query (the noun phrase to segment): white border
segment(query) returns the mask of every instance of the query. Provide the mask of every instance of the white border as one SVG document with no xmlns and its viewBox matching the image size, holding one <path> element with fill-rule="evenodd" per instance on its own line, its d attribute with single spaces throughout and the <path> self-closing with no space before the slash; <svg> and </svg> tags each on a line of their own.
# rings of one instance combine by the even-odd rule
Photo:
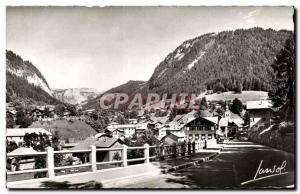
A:
<svg viewBox="0 0 300 194">
<path fill-rule="evenodd" d="M 159 5 L 170 6 L 176 5 L 177 6 L 189 5 L 194 6 L 204 5 L 209 6 L 216 6 L 221 5 L 226 6 L 230 6 L 234 5 L 239 6 L 245 6 L 250 5 L 259 6 L 268 5 L 273 6 L 277 6 L 284 5 L 289 6 L 294 5 L 298 10 L 300 6 L 300 1 L 298 0 L 238 0 L 203 0 L 199 1 L 193 0 L 161 0 L 157 1 L 151 0 L 130 0 L 132 1 L 126 0 L 69 0 L 0 0 L 0 46 L 1 50 L 0 59 L 1 63 L 0 64 L 0 120 L 1 126 L 0 130 L 2 135 L 1 136 L 1 145 L 0 154 L 2 157 L 2 165 L 0 165 L 0 193 L 6 193 L 11 192 L 6 189 L 5 182 L 5 136 L 5 50 L 6 46 L 5 42 L 5 7 L 8 5 L 16 6 L 19 5 L 30 6 L 34 5 L 45 6 L 49 5 L 56 6 L 70 6 L 74 5 L 85 6 L 119 6 L 123 5 L 150 6 L 155 6 Z M 95 192 L 108 193 L 114 193 L 118 191 L 97 191 Z M 76 191 L 72 190 L 71 192 L 81 193 L 82 192 L 89 192 L 87 191 Z M 299 96 L 299 85 L 298 83 L 297 92 L 297 96 Z M 299 141 L 299 131 L 300 130 L 296 129 L 298 133 L 297 138 Z M 180 190 L 176 192 L 188 192 L 190 191 Z M 33 191 L 22 191 L 22 193 L 29 193 Z M 297 75 L 299 75 L 300 68 L 298 67 Z M 49 191 L 34 191 L 37 192 L 51 192 Z M 298 113 L 297 117 L 297 121 L 300 121 Z M 297 19 L 296 21 L 296 27 L 299 24 Z M 295 179 L 297 180 L 297 185 L 299 185 L 299 179 Z M 299 52 L 299 48 L 297 51 L 297 58 Z M 175 191 L 164 191 L 170 193 Z M 297 36 L 297 46 L 299 41 Z M 297 156 L 299 152 L 299 149 L 297 149 Z M 152 192 L 146 190 L 142 192 Z M 299 107 L 297 103 L 297 112 Z M 238 191 L 236 192 L 240 193 L 243 191 Z M 220 191 L 212 191 L 215 192 L 222 192 Z M 132 192 L 131 190 L 126 192 Z M 275 190 L 270 192 L 276 192 Z M 205 191 L 199 191 L 202 192 L 207 192 Z M 295 28 L 297 31 L 297 27 Z"/>
</svg>

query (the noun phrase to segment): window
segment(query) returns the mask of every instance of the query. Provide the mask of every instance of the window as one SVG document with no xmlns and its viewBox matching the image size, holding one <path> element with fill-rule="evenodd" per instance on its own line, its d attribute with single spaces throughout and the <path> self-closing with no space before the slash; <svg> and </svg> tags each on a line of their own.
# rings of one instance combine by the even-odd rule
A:
<svg viewBox="0 0 300 194">
<path fill-rule="evenodd" d="M 193 138 L 192 134 L 189 134 L 189 139 L 191 140 Z"/>
<path fill-rule="evenodd" d="M 212 134 L 208 134 L 208 139 L 212 139 Z"/>
<path fill-rule="evenodd" d="M 199 135 L 197 133 L 195 136 L 196 141 L 197 140 L 199 139 Z"/>
<path fill-rule="evenodd" d="M 202 134 L 201 137 L 202 140 L 205 139 L 205 134 Z"/>
</svg>

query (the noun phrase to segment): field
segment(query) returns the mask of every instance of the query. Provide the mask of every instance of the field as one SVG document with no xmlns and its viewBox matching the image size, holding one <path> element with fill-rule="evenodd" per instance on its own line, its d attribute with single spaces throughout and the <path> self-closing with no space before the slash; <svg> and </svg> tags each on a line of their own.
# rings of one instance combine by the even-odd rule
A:
<svg viewBox="0 0 300 194">
<path fill-rule="evenodd" d="M 62 139 L 74 138 L 77 140 L 83 140 L 89 136 L 97 134 L 97 132 L 90 126 L 83 121 L 79 120 L 68 120 L 62 119 L 64 120 L 44 121 L 37 121 L 33 123 L 30 127 L 34 128 L 37 127 L 42 127 L 52 132 L 53 135 L 54 131 L 58 131 L 58 135 L 59 135 L 61 140 Z"/>
<path fill-rule="evenodd" d="M 241 103 L 246 103 L 247 101 L 264 100 L 268 99 L 268 92 L 260 91 L 242 91 L 242 93 L 236 93 L 229 91 L 231 92 L 226 92 L 217 94 L 217 93 L 206 95 L 204 95 L 208 101 L 220 101 L 218 100 L 229 101 L 229 100 L 233 101 L 233 99 L 237 98 L 243 102 Z"/>
</svg>

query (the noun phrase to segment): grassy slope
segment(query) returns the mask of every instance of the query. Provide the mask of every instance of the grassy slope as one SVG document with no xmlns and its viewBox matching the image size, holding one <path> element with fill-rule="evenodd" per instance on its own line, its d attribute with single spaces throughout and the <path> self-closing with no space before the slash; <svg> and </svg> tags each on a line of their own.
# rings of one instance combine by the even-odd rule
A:
<svg viewBox="0 0 300 194">
<path fill-rule="evenodd" d="M 54 133 L 54 131 L 58 131 L 58 133 L 60 137 L 60 139 L 63 139 L 74 138 L 78 140 L 83 140 L 91 135 L 95 135 L 97 132 L 90 126 L 83 121 L 77 120 L 70 121 L 64 120 L 56 120 L 54 121 L 47 121 L 43 122 L 39 121 L 34 122 L 30 127 L 42 127 L 46 129 L 50 129 L 55 130 L 51 132 Z"/>
<path fill-rule="evenodd" d="M 268 93 L 263 91 L 242 91 L 242 93 L 226 92 L 218 94 L 216 93 L 208 95 L 205 95 L 206 99 L 210 101 L 226 100 L 226 101 L 231 100 L 231 101 L 235 98 L 237 98 L 243 102 L 244 103 L 246 103 L 246 101 L 260 100 L 264 100 L 268 99 Z"/>
</svg>

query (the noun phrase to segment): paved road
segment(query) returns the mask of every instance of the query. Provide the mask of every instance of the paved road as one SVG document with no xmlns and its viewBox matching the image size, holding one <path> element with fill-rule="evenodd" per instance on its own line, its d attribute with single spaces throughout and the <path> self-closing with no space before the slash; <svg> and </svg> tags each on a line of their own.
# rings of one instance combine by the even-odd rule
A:
<svg viewBox="0 0 300 194">
<path fill-rule="evenodd" d="M 211 161 L 192 167 L 164 175 L 155 176 L 141 177 L 128 183 L 121 183 L 115 186 L 117 187 L 132 188 L 220 188 L 251 188 L 286 187 L 291 188 L 294 184 L 294 155 L 281 151 L 267 147 L 250 143 L 234 143 L 225 145 L 224 151 L 216 158 Z M 266 168 L 270 168 L 269 173 L 261 174 L 258 173 L 254 182 L 253 180 L 257 172 L 260 165 L 260 172 L 265 171 Z M 277 176 L 276 173 L 283 173 Z M 274 173 L 270 172 L 275 169 Z M 264 178 L 269 175 L 271 177 Z M 277 167 L 283 167 L 281 169 Z"/>
</svg>

